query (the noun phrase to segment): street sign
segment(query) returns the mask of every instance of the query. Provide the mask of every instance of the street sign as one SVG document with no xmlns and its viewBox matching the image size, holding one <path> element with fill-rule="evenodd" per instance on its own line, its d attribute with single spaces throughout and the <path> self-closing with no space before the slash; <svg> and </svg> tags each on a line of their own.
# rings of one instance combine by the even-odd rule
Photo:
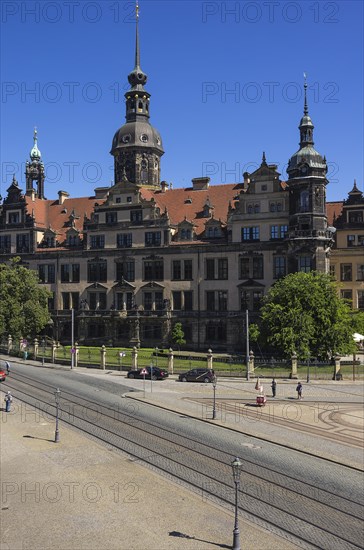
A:
<svg viewBox="0 0 364 550">
<path fill-rule="evenodd" d="M 148 373 L 147 369 L 143 368 L 145 369 L 142 369 L 140 373 L 143 375 L 149 374 Z"/>
</svg>

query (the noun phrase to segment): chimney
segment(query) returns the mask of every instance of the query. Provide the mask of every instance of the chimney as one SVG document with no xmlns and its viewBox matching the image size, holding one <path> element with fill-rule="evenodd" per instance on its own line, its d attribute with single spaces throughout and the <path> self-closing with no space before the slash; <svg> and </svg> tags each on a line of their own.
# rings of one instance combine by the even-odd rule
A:
<svg viewBox="0 0 364 550">
<path fill-rule="evenodd" d="M 161 185 L 161 189 L 162 193 L 165 193 L 168 188 L 168 183 L 166 181 L 162 181 L 160 185 Z"/>
<path fill-rule="evenodd" d="M 58 197 L 59 197 L 58 201 L 61 206 L 68 197 L 69 197 L 69 193 L 65 191 L 60 190 L 59 192 L 58 190 Z"/>
<path fill-rule="evenodd" d="M 193 178 L 192 180 L 193 188 L 194 192 L 196 190 L 205 190 L 209 188 L 210 177 L 200 177 L 198 178 Z"/>
</svg>

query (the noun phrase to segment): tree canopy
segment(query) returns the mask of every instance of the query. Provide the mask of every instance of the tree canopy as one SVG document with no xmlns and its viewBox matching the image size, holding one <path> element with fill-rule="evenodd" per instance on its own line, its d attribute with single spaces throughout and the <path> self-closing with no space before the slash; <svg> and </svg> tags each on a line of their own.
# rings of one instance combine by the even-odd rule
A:
<svg viewBox="0 0 364 550">
<path fill-rule="evenodd" d="M 261 309 L 262 325 L 262 335 L 267 343 L 286 356 L 291 356 L 295 351 L 302 360 L 312 357 L 324 359 L 336 353 L 343 355 L 354 351 L 352 313 L 349 305 L 339 297 L 337 285 L 329 275 L 316 272 L 305 273 L 299 272 L 291 274 L 276 282 L 269 290 L 263 301 L 263 305 Z"/>
<path fill-rule="evenodd" d="M 37 273 L 24 267 L 19 264 L 19 258 L 15 258 L 8 264 L 0 264 L 0 337 L 3 338 L 9 334 L 14 338 L 26 337 L 33 338 L 38 335 L 50 320 L 50 316 L 48 310 L 48 298 L 52 294 L 41 286 L 40 287 Z"/>
<path fill-rule="evenodd" d="M 179 348 L 186 343 L 186 341 L 184 337 L 184 333 L 183 331 L 182 324 L 177 322 L 174 326 L 172 333 L 172 339 L 174 343 L 178 345 Z"/>
</svg>

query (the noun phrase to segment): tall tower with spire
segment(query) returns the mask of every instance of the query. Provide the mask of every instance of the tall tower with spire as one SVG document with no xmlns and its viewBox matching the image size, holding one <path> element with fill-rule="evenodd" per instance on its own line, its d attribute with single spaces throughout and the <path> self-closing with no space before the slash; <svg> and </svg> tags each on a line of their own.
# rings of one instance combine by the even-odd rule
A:
<svg viewBox="0 0 364 550">
<path fill-rule="evenodd" d="M 26 178 L 26 194 L 32 194 L 34 189 L 33 185 L 35 181 L 37 184 L 37 188 L 36 193 L 38 198 L 44 199 L 44 180 L 45 178 L 44 165 L 41 159 L 41 153 L 38 148 L 37 141 L 37 130 L 38 129 L 34 128 L 34 133 L 33 138 L 34 142 L 33 147 L 30 152 L 30 156 L 31 162 L 27 161 L 26 164 L 26 170 L 25 174 Z"/>
<path fill-rule="evenodd" d="M 333 243 L 332 236 L 327 227 L 326 206 L 326 186 L 328 182 L 326 178 L 327 170 L 326 158 L 321 156 L 314 148 L 313 134 L 314 126 L 309 114 L 307 98 L 307 83 L 305 74 L 304 89 L 304 112 L 299 125 L 300 137 L 299 150 L 288 160 L 289 212 L 289 241 L 290 245 L 289 266 L 289 272 L 317 270 L 324 272 L 328 270 L 328 254 Z"/>
<path fill-rule="evenodd" d="M 135 65 L 128 77 L 130 88 L 125 95 L 126 101 L 126 122 L 115 134 L 112 144 L 111 153 L 114 157 L 114 171 L 115 185 L 127 181 L 137 185 L 154 188 L 158 188 L 160 184 L 160 159 L 164 153 L 160 134 L 150 123 L 150 95 L 144 88 L 147 81 L 147 76 L 140 67 L 139 20 L 139 6 L 137 2 L 136 7 L 136 30 Z"/>
</svg>

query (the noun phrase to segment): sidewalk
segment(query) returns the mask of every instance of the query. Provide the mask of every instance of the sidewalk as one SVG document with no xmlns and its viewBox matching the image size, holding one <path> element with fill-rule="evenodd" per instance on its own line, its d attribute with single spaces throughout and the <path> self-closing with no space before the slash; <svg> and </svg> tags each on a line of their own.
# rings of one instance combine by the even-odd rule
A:
<svg viewBox="0 0 364 550">
<path fill-rule="evenodd" d="M 55 420 L 41 416 L 30 407 L 15 402 L 10 413 L 1 412 L 1 476 L 2 498 L 0 550 L 202 550 L 231 547 L 234 522 L 233 514 L 206 500 L 203 495 L 194 493 L 162 477 L 124 455 L 60 424 L 60 443 L 54 444 Z M 296 546 L 246 521 L 239 520 L 243 548 L 258 550 L 293 550 Z M 0 399 L 3 404 L 4 394 L 1 390 Z"/>
</svg>

